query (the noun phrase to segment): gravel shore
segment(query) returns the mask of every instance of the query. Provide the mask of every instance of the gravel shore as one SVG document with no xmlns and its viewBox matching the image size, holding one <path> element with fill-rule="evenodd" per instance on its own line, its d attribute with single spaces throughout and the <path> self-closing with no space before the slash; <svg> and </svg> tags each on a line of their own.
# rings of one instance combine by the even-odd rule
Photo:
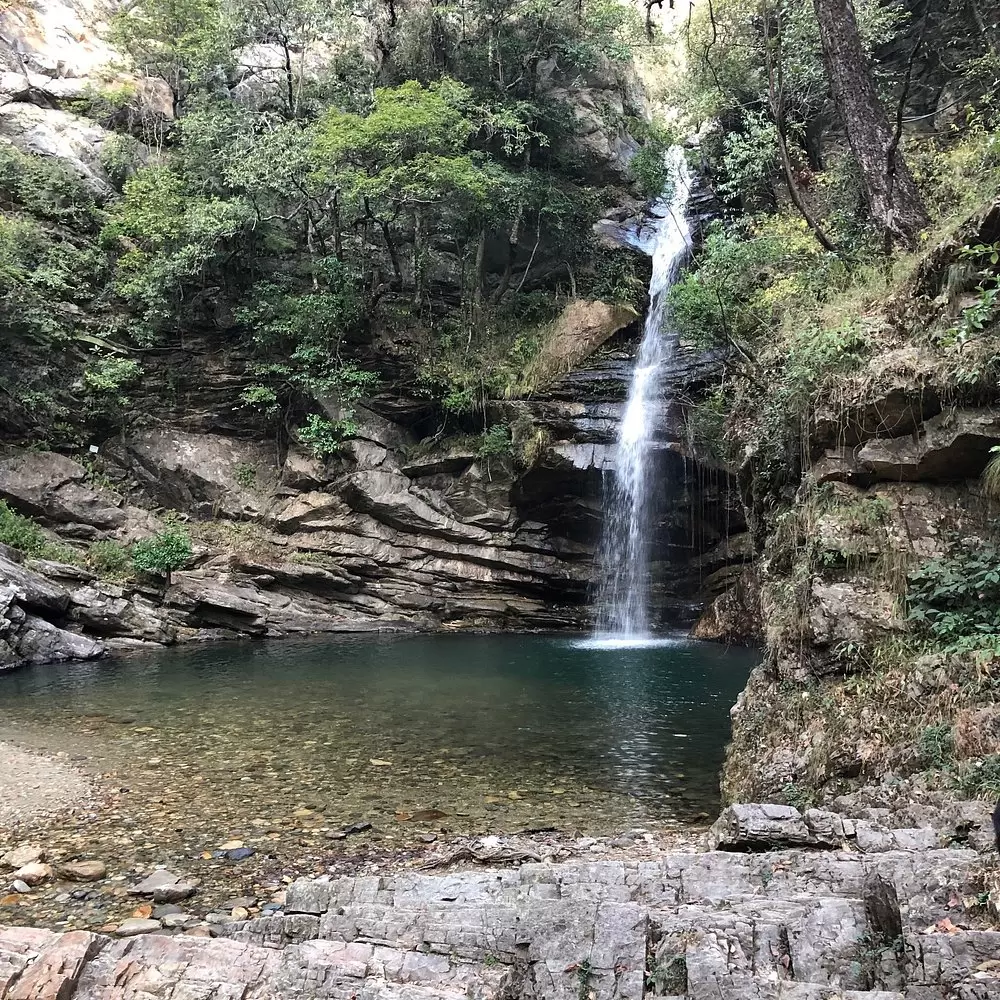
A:
<svg viewBox="0 0 1000 1000">
<path fill-rule="evenodd" d="M 73 767 L 54 758 L 28 752 L 6 743 L 0 743 L 0 831 L 23 823 L 36 821 L 75 806 L 89 798 L 92 788 L 86 776 Z"/>
</svg>

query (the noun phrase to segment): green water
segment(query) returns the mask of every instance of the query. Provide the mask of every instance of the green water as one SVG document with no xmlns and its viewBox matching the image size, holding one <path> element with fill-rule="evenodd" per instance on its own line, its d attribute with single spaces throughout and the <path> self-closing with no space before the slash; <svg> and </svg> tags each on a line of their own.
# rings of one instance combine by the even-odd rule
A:
<svg viewBox="0 0 1000 1000">
<path fill-rule="evenodd" d="M 204 842 L 220 834 L 278 836 L 290 826 L 316 834 L 358 821 L 372 822 L 381 837 L 405 839 L 421 821 L 419 810 L 437 810 L 432 826 L 452 832 L 495 832 L 542 827 L 598 833 L 661 821 L 687 821 L 717 805 L 718 775 L 729 730 L 728 714 L 754 661 L 754 653 L 681 640 L 640 648 L 588 648 L 567 637 L 510 634 L 389 636 L 367 634 L 299 641 L 191 646 L 85 664 L 38 667 L 0 676 L 1 737 L 48 750 L 63 750 L 127 788 L 121 808 L 141 830 L 135 839 Z"/>
</svg>

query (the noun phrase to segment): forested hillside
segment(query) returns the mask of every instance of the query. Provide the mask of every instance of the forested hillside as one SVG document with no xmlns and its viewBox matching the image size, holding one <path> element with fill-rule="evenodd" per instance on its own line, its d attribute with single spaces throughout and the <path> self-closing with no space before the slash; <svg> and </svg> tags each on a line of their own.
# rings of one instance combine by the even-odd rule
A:
<svg viewBox="0 0 1000 1000">
<path fill-rule="evenodd" d="M 483 431 L 482 400 L 513 391 L 537 348 L 537 331 L 572 296 L 639 302 L 642 286 L 631 257 L 604 250 L 591 229 L 596 218 L 619 202 L 629 174 L 586 144 L 598 121 L 632 153 L 630 132 L 649 143 L 632 168 L 639 187 L 651 194 L 662 184 L 659 137 L 648 123 L 631 66 L 631 48 L 645 39 L 638 14 L 610 0 L 565 5 L 536 2 L 348 5 L 310 0 L 143 0 L 114 11 L 101 33 L 121 56 L 62 107 L 111 131 L 99 146 L 99 170 L 110 183 L 79 178 L 67 166 L 3 145 L 3 323 L 19 361 L 3 375 L 7 431 L 64 448 L 142 418 L 127 403 L 144 378 L 144 356 L 192 331 L 210 331 L 221 345 L 236 340 L 249 354 L 253 380 L 233 403 L 245 409 L 246 423 L 291 436 L 325 457 L 351 429 L 350 402 L 378 391 L 392 359 L 357 363 L 358 346 L 382 335 L 390 353 L 414 337 L 421 347 L 411 366 L 415 392 L 456 417 L 480 410 L 467 429 Z M 609 89 L 616 100 L 591 105 L 589 120 L 576 112 L 574 94 L 591 86 Z M 333 394 L 347 404 L 341 421 L 316 413 L 315 398 Z"/>
</svg>

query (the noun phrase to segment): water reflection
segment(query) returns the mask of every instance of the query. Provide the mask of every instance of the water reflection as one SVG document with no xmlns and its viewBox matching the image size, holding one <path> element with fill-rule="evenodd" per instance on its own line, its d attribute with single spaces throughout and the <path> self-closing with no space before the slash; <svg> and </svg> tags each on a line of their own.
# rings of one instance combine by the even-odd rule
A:
<svg viewBox="0 0 1000 1000">
<path fill-rule="evenodd" d="M 290 809 L 307 799 L 325 803 L 329 816 L 357 819 L 359 805 L 390 816 L 404 803 L 444 809 L 476 826 L 488 808 L 518 825 L 544 818 L 585 827 L 627 809 L 636 820 L 712 806 L 728 728 L 728 714 L 755 658 L 752 653 L 674 639 L 669 643 L 626 648 L 596 646 L 560 636 L 488 635 L 362 636 L 262 644 L 245 643 L 181 648 L 87 664 L 35 668 L 0 677 L 0 695 L 6 719 L 0 733 L 45 747 L 61 746 L 87 755 L 100 764 L 124 768 L 134 782 L 153 781 L 140 764 L 152 758 L 173 769 L 200 775 L 192 796 L 204 795 L 204 809 L 241 809 L 231 785 L 242 779 L 255 800 Z"/>
</svg>

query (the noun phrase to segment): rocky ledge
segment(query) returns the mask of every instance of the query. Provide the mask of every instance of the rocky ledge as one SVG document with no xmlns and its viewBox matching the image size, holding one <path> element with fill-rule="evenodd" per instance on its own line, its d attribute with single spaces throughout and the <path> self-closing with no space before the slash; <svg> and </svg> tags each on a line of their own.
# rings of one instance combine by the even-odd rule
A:
<svg viewBox="0 0 1000 1000">
<path fill-rule="evenodd" d="M 1000 932 L 993 929 L 992 899 L 996 866 L 970 847 L 925 847 L 908 831 L 893 831 L 864 853 L 839 816 L 813 810 L 803 816 L 788 806 L 731 806 L 713 829 L 712 840 L 731 849 L 637 861 L 531 863 L 512 868 L 302 880 L 289 887 L 284 913 L 221 925 L 160 934 L 154 920 L 123 940 L 83 931 L 63 933 L 33 928 L 0 928 L 0 996 L 5 1000 L 142 997 L 163 1000 L 338 998 L 357 1000 L 473 998 L 638 998 L 663 995 L 703 1000 L 934 1000 L 986 1000 L 1000 992 Z M 781 842 L 805 845 L 775 851 Z"/>
</svg>

